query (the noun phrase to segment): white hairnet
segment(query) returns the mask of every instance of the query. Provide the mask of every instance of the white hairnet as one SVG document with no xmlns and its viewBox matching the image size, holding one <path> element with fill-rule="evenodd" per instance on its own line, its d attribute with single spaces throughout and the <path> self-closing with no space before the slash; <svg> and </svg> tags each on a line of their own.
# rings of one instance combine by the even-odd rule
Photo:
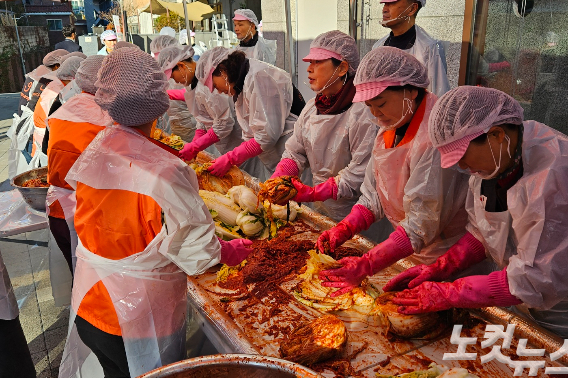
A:
<svg viewBox="0 0 568 378">
<path fill-rule="evenodd" d="M 178 41 L 175 38 L 168 35 L 161 35 L 152 40 L 150 47 L 151 52 L 155 54 L 160 52 L 167 47 L 174 46 L 180 46 Z"/>
<path fill-rule="evenodd" d="M 335 30 L 323 33 L 316 37 L 310 44 L 310 48 L 319 48 L 334 52 L 342 57 L 342 60 L 349 62 L 349 71 L 352 75 L 357 69 L 360 61 L 356 41 L 350 36 L 338 30 Z"/>
<path fill-rule="evenodd" d="M 104 55 L 94 55 L 87 58 L 81 62 L 78 70 L 75 75 L 75 81 L 76 83 L 82 91 L 92 94 L 96 93 L 97 88 L 95 85 L 97 78 L 97 74 L 101 67 L 103 61 L 105 57 Z"/>
<path fill-rule="evenodd" d="M 160 70 L 156 60 L 146 53 L 137 48 L 122 48 L 105 57 L 103 64 L 98 73 L 98 81 L 94 84 L 98 87 L 94 101 L 104 110 L 107 110 L 113 120 L 125 126 L 138 126 L 153 121 L 166 112 L 169 106 L 169 97 L 166 92 L 168 85 L 165 74 Z"/>
<path fill-rule="evenodd" d="M 429 84 L 428 74 L 426 68 L 413 56 L 397 48 L 386 46 L 381 46 L 372 50 L 361 60 L 354 79 L 354 84 L 359 85 L 365 83 L 374 82 L 399 83 L 400 86 L 409 85 L 421 88 L 427 88 Z"/>
<path fill-rule="evenodd" d="M 471 86 L 460 86 L 444 94 L 436 103 L 429 118 L 429 132 L 431 141 L 435 147 L 439 147 L 471 135 L 485 133 L 493 126 L 504 124 L 522 124 L 523 118 L 523 110 L 519 103 L 510 96 L 496 89 Z"/>
<path fill-rule="evenodd" d="M 73 80 L 81 62 L 85 60 L 82 58 L 77 56 L 73 56 L 65 60 L 61 65 L 57 71 L 56 75 L 59 80 Z"/>
<path fill-rule="evenodd" d="M 116 33 L 112 30 L 106 30 L 101 33 L 100 38 L 101 41 L 108 40 L 116 40 L 117 38 L 117 37 Z"/>
<path fill-rule="evenodd" d="M 249 9 L 238 9 L 234 11 L 234 14 L 237 20 L 240 18 L 236 16 L 241 16 L 245 18 L 249 21 L 253 23 L 257 28 L 259 24 L 257 17 L 253 11 Z"/>
<path fill-rule="evenodd" d="M 194 49 L 190 46 L 170 46 L 161 51 L 158 58 L 158 64 L 163 71 L 171 70 L 175 67 L 177 63 L 188 59 L 194 56 Z"/>
<path fill-rule="evenodd" d="M 209 76 L 222 61 L 226 60 L 230 53 L 234 51 L 221 46 L 219 46 L 214 48 L 203 53 L 197 63 L 196 70 L 196 77 L 205 84 L 205 82 Z"/>
<path fill-rule="evenodd" d="M 69 54 L 70 53 L 66 50 L 62 49 L 57 49 L 47 54 L 43 59 L 42 63 L 46 66 L 52 66 L 56 64 L 60 64 L 61 57 L 62 57 Z"/>
<path fill-rule="evenodd" d="M 172 28 L 168 26 L 166 26 L 161 29 L 159 34 L 162 35 L 170 36 L 171 37 L 175 37 L 176 33 L 176 31 Z"/>
</svg>

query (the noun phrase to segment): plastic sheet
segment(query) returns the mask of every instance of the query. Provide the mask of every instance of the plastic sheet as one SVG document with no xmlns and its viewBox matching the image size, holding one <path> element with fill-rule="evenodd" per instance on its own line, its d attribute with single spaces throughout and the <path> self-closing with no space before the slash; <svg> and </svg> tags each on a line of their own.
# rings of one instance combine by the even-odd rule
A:
<svg viewBox="0 0 568 378">
<path fill-rule="evenodd" d="M 0 237 L 4 237 L 32 231 L 47 228 L 47 219 L 45 213 L 31 209 L 25 202 L 18 190 L 15 189 L 10 191 L 0 193 Z"/>
</svg>

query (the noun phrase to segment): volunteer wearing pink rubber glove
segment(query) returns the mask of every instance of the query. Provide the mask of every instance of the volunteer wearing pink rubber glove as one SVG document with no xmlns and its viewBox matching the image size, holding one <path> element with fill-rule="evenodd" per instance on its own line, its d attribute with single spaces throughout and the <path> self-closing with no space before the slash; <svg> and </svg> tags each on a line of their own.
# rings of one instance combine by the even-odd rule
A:
<svg viewBox="0 0 568 378">
<path fill-rule="evenodd" d="M 179 126 L 176 131 L 176 122 L 171 122 L 172 131 L 181 136 L 187 135 L 191 132 L 192 137 L 180 152 L 180 158 L 186 161 L 192 161 L 200 151 L 207 150 L 211 154 L 225 153 L 232 150 L 243 142 L 241 129 L 236 120 L 233 102 L 229 97 L 216 91 L 212 92 L 196 79 L 195 72 L 196 64 L 192 59 L 193 51 L 192 47 L 171 46 L 162 50 L 157 60 L 167 76 L 172 78 L 176 83 L 182 85 L 182 89 L 167 90 L 170 100 L 170 110 L 175 103 L 177 108 L 183 108 L 193 116 L 180 127 L 185 127 L 188 132 L 179 132 Z M 238 167 L 257 178 L 264 179 L 266 175 L 266 170 L 258 158 L 253 158 Z"/>
<path fill-rule="evenodd" d="M 364 101 L 376 118 L 380 127 L 363 183 L 361 197 L 348 216 L 332 229 L 322 233 L 317 243 L 319 250 L 325 250 L 328 242 L 331 251 L 378 220 L 388 219 L 391 232 L 388 238 L 361 257 L 351 257 L 340 260 L 342 268 L 321 272 L 320 276 L 328 280 L 323 286 L 340 288 L 333 296 L 348 292 L 366 277 L 375 274 L 399 260 L 408 257 L 417 262 L 431 263 L 464 235 L 467 216 L 464 205 L 467 192 L 467 176 L 456 171 L 443 170 L 440 165 L 440 153 L 433 147 L 428 135 L 428 117 L 437 99 L 435 95 L 426 90 L 429 83 L 426 68 L 413 56 L 399 49 L 383 46 L 370 51 L 361 62 L 354 80 L 357 92 L 354 101 Z"/>
<path fill-rule="evenodd" d="M 442 96 L 432 111 L 429 122 L 429 133 L 433 144 L 441 152 L 441 167 L 458 167 L 471 175 L 466 207 L 469 216 L 468 233 L 444 255 L 431 265 L 412 268 L 391 280 L 384 289 L 402 289 L 408 281 L 408 288 L 396 296 L 394 302 L 400 305 L 399 311 L 408 314 L 436 311 L 457 307 L 511 306 L 522 302 L 529 310 L 532 320 L 563 338 L 568 338 L 568 282 L 565 277 L 568 264 L 568 193 L 567 136 L 536 121 L 523 121 L 523 110 L 517 101 L 508 95 L 495 89 L 463 86 L 452 90 Z M 430 282 L 448 279 L 449 274 L 462 270 L 483 258 L 487 253 L 500 270 L 487 275 L 470 276 L 446 283 Z"/>
<path fill-rule="evenodd" d="M 234 165 L 238 166 L 257 155 L 271 175 L 280 159 L 286 142 L 293 132 L 293 126 L 305 103 L 297 90 L 293 87 L 289 74 L 272 65 L 253 59 L 248 59 L 242 51 L 229 50 L 222 47 L 216 47 L 204 53 L 198 61 L 196 76 L 211 92 L 215 89 L 232 97 L 235 102 L 235 109 L 244 142 L 215 160 L 209 170 L 213 175 L 222 176 Z"/>
<path fill-rule="evenodd" d="M 294 187 L 299 191 L 294 200 L 298 202 L 315 202 L 314 206 L 317 211 L 338 221 L 344 218 L 356 203 L 361 193 L 360 188 L 363 181 L 365 169 L 370 159 L 377 128 L 373 122 L 374 117 L 364 103 L 354 103 L 355 89 L 353 81 L 359 62 L 359 55 L 355 40 L 346 34 L 335 30 L 320 35 L 313 40 L 310 46 L 310 53 L 302 59 L 310 64 L 307 70 L 311 89 L 316 93 L 316 97 L 308 102 L 294 126 L 294 133 L 286 143 L 286 149 L 272 178 L 285 175 L 296 176 L 309 167 L 313 176 L 314 187 L 306 185 L 293 178 Z"/>
</svg>

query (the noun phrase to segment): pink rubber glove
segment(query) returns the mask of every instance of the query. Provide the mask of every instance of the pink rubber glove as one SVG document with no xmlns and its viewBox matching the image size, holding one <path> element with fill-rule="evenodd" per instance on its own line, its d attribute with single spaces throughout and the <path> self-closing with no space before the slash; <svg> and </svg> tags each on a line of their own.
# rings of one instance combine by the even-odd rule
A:
<svg viewBox="0 0 568 378">
<path fill-rule="evenodd" d="M 269 178 L 272 179 L 283 176 L 299 176 L 299 170 L 297 165 L 294 160 L 287 158 L 283 158 L 278 164 L 273 175 Z"/>
<path fill-rule="evenodd" d="M 407 315 L 446 310 L 452 308 L 477 308 L 493 306 L 505 307 L 523 303 L 510 293 L 507 277 L 506 268 L 501 271 L 493 272 L 486 276 L 481 275 L 465 277 L 450 283 L 425 282 L 413 289 L 407 289 L 397 294 L 393 299 L 393 303 L 399 305 L 398 312 Z"/>
<path fill-rule="evenodd" d="M 261 146 L 253 139 L 244 142 L 231 151 L 221 156 L 213 161 L 213 165 L 209 167 L 208 171 L 215 176 L 220 177 L 224 176 L 230 169 L 234 165 L 239 166 L 247 160 L 259 155 L 263 152 Z"/>
<path fill-rule="evenodd" d="M 419 265 L 411 268 L 401 273 L 389 281 L 383 288 L 384 291 L 400 291 L 407 288 L 411 289 L 426 281 L 445 281 L 453 275 L 464 270 L 469 267 L 482 261 L 486 258 L 484 245 L 474 237 L 471 233 L 468 232 L 443 255 L 438 258 L 435 262 L 429 265 Z"/>
<path fill-rule="evenodd" d="M 186 161 L 190 161 L 194 159 L 200 151 L 202 151 L 213 144 L 219 141 L 219 139 L 213 130 L 212 128 L 200 138 L 196 140 L 195 137 L 191 143 L 187 143 L 182 149 L 179 153 L 180 158 Z"/>
<path fill-rule="evenodd" d="M 389 237 L 388 239 L 376 246 L 361 257 L 347 257 L 338 261 L 344 266 L 342 268 L 323 271 L 318 274 L 322 282 L 322 286 L 327 287 L 340 288 L 340 290 L 333 292 L 329 297 L 335 297 L 349 292 L 363 281 L 363 279 L 376 273 L 393 264 L 400 259 L 410 256 L 413 252 L 411 243 L 403 227 L 399 226 Z"/>
<path fill-rule="evenodd" d="M 252 241 L 245 239 L 236 239 L 229 241 L 225 241 L 219 238 L 219 242 L 221 243 L 221 258 L 220 262 L 227 265 L 231 266 L 235 266 L 241 263 L 252 251 L 248 246 L 252 245 Z"/>
<path fill-rule="evenodd" d="M 185 101 L 185 95 L 186 89 L 184 88 L 180 89 L 173 89 L 167 90 L 170 100 L 174 100 Z"/>
<path fill-rule="evenodd" d="M 193 136 L 192 142 L 196 141 L 197 140 L 207 133 L 207 131 L 203 129 L 196 129 L 195 133 L 194 134 L 194 138 Z"/>
<path fill-rule="evenodd" d="M 329 243 L 330 250 L 334 251 L 336 247 L 341 245 L 358 233 L 369 228 L 375 220 L 375 218 L 372 212 L 362 205 L 358 205 L 354 205 L 349 215 L 346 217 L 334 227 L 329 230 L 324 231 L 317 240 L 317 247 L 320 252 L 325 253 L 325 242 Z"/>
<path fill-rule="evenodd" d="M 300 181 L 292 177 L 292 182 L 294 186 L 298 192 L 293 200 L 300 203 L 307 202 L 324 201 L 331 198 L 337 200 L 338 187 L 333 176 L 324 182 L 313 187 L 305 185 Z"/>
</svg>

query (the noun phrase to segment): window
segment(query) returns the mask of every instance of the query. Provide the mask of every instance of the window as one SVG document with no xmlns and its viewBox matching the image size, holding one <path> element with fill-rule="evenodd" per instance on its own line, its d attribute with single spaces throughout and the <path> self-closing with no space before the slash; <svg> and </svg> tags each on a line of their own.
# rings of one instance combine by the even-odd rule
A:
<svg viewBox="0 0 568 378">
<path fill-rule="evenodd" d="M 568 117 L 568 55 L 567 50 L 568 42 L 566 24 L 568 17 L 568 1 L 540 0 L 475 0 L 476 14 L 474 26 L 474 38 L 468 63 L 469 74 L 465 84 L 495 88 L 507 93 L 515 98 L 524 109 L 524 120 L 537 120 L 564 133 L 568 133 L 566 121 Z"/>
<path fill-rule="evenodd" d="M 47 19 L 48 29 L 50 31 L 58 31 L 62 30 L 62 20 L 58 19 Z"/>
</svg>

